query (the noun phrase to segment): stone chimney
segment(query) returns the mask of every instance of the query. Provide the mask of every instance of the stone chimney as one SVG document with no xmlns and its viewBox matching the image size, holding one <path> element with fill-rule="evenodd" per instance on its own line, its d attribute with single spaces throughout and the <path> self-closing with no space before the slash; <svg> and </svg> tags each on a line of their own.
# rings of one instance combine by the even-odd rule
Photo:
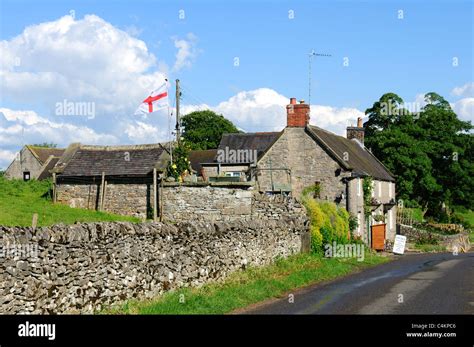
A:
<svg viewBox="0 0 474 347">
<path fill-rule="evenodd" d="M 290 104 L 286 106 L 287 112 L 287 127 L 305 127 L 308 125 L 310 117 L 310 106 L 303 101 L 305 100 L 301 100 L 299 104 L 296 103 L 296 98 L 290 98 Z"/>
<path fill-rule="evenodd" d="M 351 127 L 347 127 L 347 136 L 346 134 L 347 139 L 356 139 L 362 144 L 364 144 L 364 130 L 361 117 L 357 117 L 357 126 L 355 127 L 349 126 Z"/>
</svg>

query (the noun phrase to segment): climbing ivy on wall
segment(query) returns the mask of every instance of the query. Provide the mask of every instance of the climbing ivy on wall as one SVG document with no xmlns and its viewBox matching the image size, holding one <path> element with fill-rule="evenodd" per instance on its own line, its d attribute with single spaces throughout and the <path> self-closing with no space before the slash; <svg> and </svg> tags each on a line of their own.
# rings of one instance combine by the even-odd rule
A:
<svg viewBox="0 0 474 347">
<path fill-rule="evenodd" d="M 364 213 L 366 217 L 370 216 L 371 214 L 371 203 L 373 187 L 373 178 L 369 176 L 363 178 L 363 189 L 364 209 Z"/>
</svg>

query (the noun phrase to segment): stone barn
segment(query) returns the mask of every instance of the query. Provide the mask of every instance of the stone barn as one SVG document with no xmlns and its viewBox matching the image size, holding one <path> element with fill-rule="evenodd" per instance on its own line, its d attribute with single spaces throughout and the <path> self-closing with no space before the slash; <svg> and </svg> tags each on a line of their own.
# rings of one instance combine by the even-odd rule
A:
<svg viewBox="0 0 474 347">
<path fill-rule="evenodd" d="M 101 210 L 118 214 L 135 216 L 144 219 L 153 217 L 153 209 L 156 199 L 158 187 L 162 174 L 166 169 L 170 159 L 169 144 L 156 144 L 121 146 L 96 146 L 77 144 L 72 144 L 67 149 L 54 170 L 55 180 L 54 194 L 56 202 L 66 204 L 72 207 Z"/>
<path fill-rule="evenodd" d="M 5 172 L 5 177 L 9 179 L 22 179 L 26 181 L 32 179 L 37 179 L 39 180 L 51 177 L 51 171 L 54 167 L 65 150 L 61 148 L 52 148 L 29 145 L 25 145 L 20 151 Z"/>
</svg>

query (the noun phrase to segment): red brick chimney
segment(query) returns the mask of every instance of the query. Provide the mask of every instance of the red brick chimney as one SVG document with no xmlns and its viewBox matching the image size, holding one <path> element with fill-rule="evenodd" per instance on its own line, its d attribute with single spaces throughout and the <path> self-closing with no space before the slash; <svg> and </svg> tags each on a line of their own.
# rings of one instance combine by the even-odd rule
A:
<svg viewBox="0 0 474 347">
<path fill-rule="evenodd" d="M 362 144 L 364 144 L 364 141 L 365 131 L 363 127 L 362 118 L 358 116 L 357 121 L 357 126 L 355 127 L 349 126 L 351 127 L 347 127 L 346 132 L 347 130 L 347 136 L 346 134 L 347 139 L 356 139 Z"/>
<path fill-rule="evenodd" d="M 286 106 L 287 110 L 287 127 L 305 127 L 308 125 L 310 117 L 310 106 L 304 103 L 304 100 L 301 100 L 299 104 L 296 103 L 296 98 L 290 98 L 290 104 Z"/>
</svg>

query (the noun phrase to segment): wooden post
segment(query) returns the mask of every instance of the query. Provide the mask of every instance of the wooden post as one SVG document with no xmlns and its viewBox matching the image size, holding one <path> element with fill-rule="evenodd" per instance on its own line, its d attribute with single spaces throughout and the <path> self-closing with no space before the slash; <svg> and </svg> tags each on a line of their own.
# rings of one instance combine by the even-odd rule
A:
<svg viewBox="0 0 474 347">
<path fill-rule="evenodd" d="M 107 185 L 107 181 L 104 180 L 103 192 L 102 199 L 102 204 L 101 208 L 102 212 L 104 210 L 105 202 L 106 191 Z"/>
<path fill-rule="evenodd" d="M 37 226 L 38 220 L 38 213 L 34 213 L 32 219 L 32 228 L 34 232 Z"/>
<path fill-rule="evenodd" d="M 160 207 L 160 222 L 164 221 L 163 220 L 163 177 L 162 175 L 160 182 L 160 190 L 159 195 L 160 201 L 159 199 Z"/>
<path fill-rule="evenodd" d="M 157 178 L 157 171 L 155 167 L 153 170 L 153 221 L 156 222 L 157 220 Z"/>
<path fill-rule="evenodd" d="M 52 191 L 53 195 L 53 204 L 56 203 L 57 198 L 56 197 L 56 173 L 53 172 L 52 174 L 53 182 L 53 193 Z"/>
<path fill-rule="evenodd" d="M 99 199 L 98 210 L 102 210 L 104 195 L 105 176 L 105 172 L 102 172 L 102 175 L 100 188 Z"/>
</svg>

